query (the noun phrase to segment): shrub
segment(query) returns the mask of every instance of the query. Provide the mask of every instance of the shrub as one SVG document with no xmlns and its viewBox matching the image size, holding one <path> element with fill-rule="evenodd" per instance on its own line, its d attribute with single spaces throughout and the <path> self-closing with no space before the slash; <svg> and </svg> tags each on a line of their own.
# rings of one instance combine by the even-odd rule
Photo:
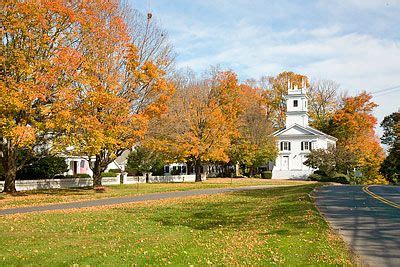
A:
<svg viewBox="0 0 400 267">
<path fill-rule="evenodd" d="M 103 172 L 105 173 L 101 173 L 101 177 L 117 177 L 118 173 L 112 172 Z"/>
<path fill-rule="evenodd" d="M 256 174 L 255 173 L 254 178 L 258 178 L 258 179 L 262 178 L 261 174 Z"/>
<path fill-rule="evenodd" d="M 172 169 L 170 172 L 171 175 L 180 175 L 181 173 L 178 169 L 174 169 L 176 170 Z"/>
<path fill-rule="evenodd" d="M 317 170 L 313 172 L 315 173 L 313 174 L 317 174 L 323 177 L 327 176 L 327 175 L 324 171 L 320 170 Z"/>
<path fill-rule="evenodd" d="M 270 171 L 263 171 L 261 174 L 261 178 L 266 179 L 271 179 L 272 177 L 272 172 Z"/>
<path fill-rule="evenodd" d="M 314 181 L 321 181 L 323 180 L 323 176 L 319 175 L 321 174 L 314 173 L 312 175 L 311 173 L 308 177 L 309 180 Z"/>
<path fill-rule="evenodd" d="M 122 170 L 118 169 L 117 169 L 110 169 L 109 172 L 114 173 L 119 173 L 117 174 L 122 173 Z"/>
<path fill-rule="evenodd" d="M 334 182 L 344 184 L 349 184 L 350 182 L 350 177 L 345 174 L 340 173 L 336 173 L 332 176 L 330 176 L 322 175 L 325 173 L 320 171 L 315 171 L 313 174 L 309 175 L 308 179 L 312 181 L 327 182 Z"/>
<path fill-rule="evenodd" d="M 340 173 L 336 173 L 332 178 L 331 181 L 334 182 L 340 183 L 343 184 L 349 184 L 350 180 L 349 176 L 345 174 Z"/>
<path fill-rule="evenodd" d="M 32 161 L 31 163 L 23 167 L 21 170 L 17 171 L 17 179 L 22 180 L 47 179 L 52 178 L 58 174 L 68 171 L 68 166 L 65 162 L 65 159 L 61 157 L 52 156 L 50 157 L 46 157 Z"/>
</svg>

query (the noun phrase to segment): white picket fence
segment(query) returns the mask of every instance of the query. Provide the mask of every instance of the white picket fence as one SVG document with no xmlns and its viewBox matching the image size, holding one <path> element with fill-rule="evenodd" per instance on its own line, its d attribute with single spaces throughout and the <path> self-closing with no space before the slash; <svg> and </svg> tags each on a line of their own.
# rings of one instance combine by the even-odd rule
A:
<svg viewBox="0 0 400 267">
<path fill-rule="evenodd" d="M 31 180 L 16 180 L 16 190 L 19 191 L 45 189 L 72 188 L 87 187 L 93 185 L 93 178 L 66 178 L 64 179 L 53 179 Z M 146 183 L 146 176 L 128 176 L 125 174 L 120 174 L 116 177 L 102 177 L 102 185 L 113 185 L 126 184 Z M 182 175 L 160 176 L 152 176 L 150 175 L 148 179 L 148 183 L 168 183 L 191 182 L 195 182 L 195 175 Z M 0 192 L 3 191 L 4 181 L 0 181 Z"/>
</svg>

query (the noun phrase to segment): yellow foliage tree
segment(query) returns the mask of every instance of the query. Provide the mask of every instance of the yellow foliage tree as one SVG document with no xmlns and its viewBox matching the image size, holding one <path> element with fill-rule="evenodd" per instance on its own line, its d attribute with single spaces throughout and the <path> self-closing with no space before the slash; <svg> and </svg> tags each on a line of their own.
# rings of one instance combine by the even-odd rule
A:
<svg viewBox="0 0 400 267">
<path fill-rule="evenodd" d="M 270 161 L 274 160 L 277 154 L 277 150 L 275 142 L 271 135 L 273 131 L 273 128 L 269 119 L 266 114 L 266 107 L 262 95 L 262 90 L 258 88 L 254 88 L 247 84 L 241 84 L 239 92 L 239 97 L 238 101 L 241 107 L 237 126 L 239 133 L 238 135 L 232 138 L 230 150 L 230 159 L 233 164 L 245 164 L 250 170 L 250 175 L 253 174 L 257 167 L 264 166 Z"/>
</svg>

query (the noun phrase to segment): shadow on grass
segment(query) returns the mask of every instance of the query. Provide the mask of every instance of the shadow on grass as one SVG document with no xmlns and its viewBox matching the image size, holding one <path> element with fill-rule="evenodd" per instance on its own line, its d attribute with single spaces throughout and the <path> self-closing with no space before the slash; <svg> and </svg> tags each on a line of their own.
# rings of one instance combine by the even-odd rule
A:
<svg viewBox="0 0 400 267">
<path fill-rule="evenodd" d="M 306 227 L 308 222 L 305 216 L 308 210 L 314 206 L 307 195 L 313 188 L 314 186 L 306 185 L 275 188 L 238 191 L 230 194 L 229 198 L 221 198 L 217 201 L 205 202 L 196 202 L 196 200 L 191 200 L 181 205 L 166 206 L 161 210 L 154 213 L 150 219 L 164 226 L 171 227 L 179 226 L 186 227 L 196 230 L 211 230 L 223 227 L 234 229 L 243 230 L 243 225 L 249 229 L 256 229 L 259 225 L 261 219 L 265 223 L 285 227 L 288 229 L 278 229 L 266 234 L 281 234 L 279 235 L 293 234 Z"/>
<path fill-rule="evenodd" d="M 58 189 L 41 189 L 26 191 L 21 191 L 11 194 L 14 197 L 22 197 L 39 194 L 42 195 L 66 196 L 69 195 L 84 195 L 88 193 L 88 192 L 92 192 L 94 193 L 97 191 L 94 191 L 92 187 L 82 187 L 78 188 Z M 0 193 L 0 200 L 5 198 L 4 196 L 8 193 Z"/>
</svg>

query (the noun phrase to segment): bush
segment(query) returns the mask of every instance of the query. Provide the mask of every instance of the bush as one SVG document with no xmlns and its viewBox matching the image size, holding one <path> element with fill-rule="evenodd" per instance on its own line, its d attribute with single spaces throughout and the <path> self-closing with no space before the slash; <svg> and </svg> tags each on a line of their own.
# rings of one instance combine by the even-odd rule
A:
<svg viewBox="0 0 400 267">
<path fill-rule="evenodd" d="M 340 173 L 336 173 L 332 178 L 331 181 L 334 182 L 340 183 L 343 184 L 349 184 L 350 180 L 349 176 L 345 174 Z"/>
<path fill-rule="evenodd" d="M 176 170 L 172 169 L 170 172 L 171 175 L 180 175 L 181 173 L 178 169 L 174 169 Z"/>
<path fill-rule="evenodd" d="M 101 173 L 101 177 L 117 177 L 118 173 L 112 172 L 103 172 L 105 173 Z"/>
<path fill-rule="evenodd" d="M 312 181 L 321 181 L 323 180 L 323 176 L 321 176 L 321 175 L 317 173 L 312 173 L 314 174 L 310 174 L 308 177 L 309 180 Z"/>
<path fill-rule="evenodd" d="M 315 171 L 313 174 L 309 175 L 308 179 L 312 181 L 327 182 L 334 182 L 344 184 L 348 184 L 350 183 L 350 179 L 349 176 L 346 175 L 341 173 L 336 173 L 332 176 L 321 175 L 325 173 L 320 171 Z"/>
<path fill-rule="evenodd" d="M 53 156 L 52 157 L 48 157 L 37 159 L 33 161 L 28 165 L 24 166 L 21 170 L 17 171 L 17 179 L 20 180 L 48 179 L 53 178 L 58 174 L 68 171 L 68 166 L 65 162 L 65 158 Z"/>
<path fill-rule="evenodd" d="M 324 171 L 320 170 L 316 170 L 315 172 L 314 170 L 314 174 L 317 174 L 323 177 L 326 177 L 327 175 Z"/>
<path fill-rule="evenodd" d="M 77 178 L 90 178 L 92 177 L 88 174 L 76 174 L 74 175 L 57 175 L 53 178 L 56 179 L 62 179 Z"/>
<path fill-rule="evenodd" d="M 258 179 L 262 178 L 261 175 L 262 174 L 256 174 L 255 173 L 254 178 L 258 178 Z"/>
<path fill-rule="evenodd" d="M 264 179 L 271 179 L 272 177 L 272 172 L 270 171 L 263 171 L 261 174 L 261 178 Z"/>
</svg>

